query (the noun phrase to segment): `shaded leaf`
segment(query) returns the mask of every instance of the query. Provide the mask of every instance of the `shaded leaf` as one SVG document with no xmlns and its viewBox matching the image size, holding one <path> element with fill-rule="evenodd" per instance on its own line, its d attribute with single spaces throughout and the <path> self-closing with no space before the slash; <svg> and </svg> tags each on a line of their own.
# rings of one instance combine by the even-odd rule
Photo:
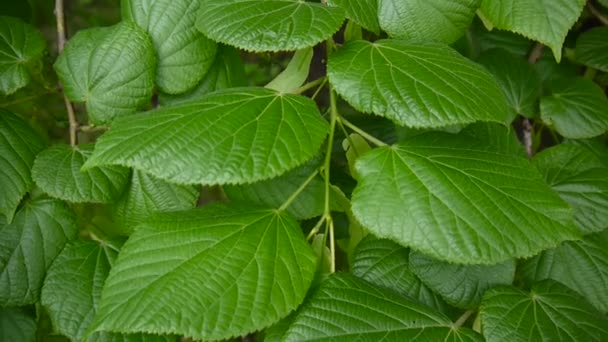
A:
<svg viewBox="0 0 608 342">
<path fill-rule="evenodd" d="M 563 144 L 570 144 L 579 146 L 585 149 L 590 152 L 594 155 L 608 168 L 608 146 L 606 142 L 600 137 L 592 139 L 579 139 L 575 140 L 569 139 L 564 140 Z"/>
<path fill-rule="evenodd" d="M 374 33 L 378 34 L 380 30 L 378 19 L 378 0 L 328 0 L 328 4 L 342 8 L 345 12 L 348 19 L 353 21 L 360 25 L 364 28 Z"/>
<path fill-rule="evenodd" d="M 308 77 L 310 71 L 310 67 L 313 55 L 313 51 L 312 47 L 301 49 L 302 50 L 297 50 L 292 57 L 286 68 L 270 82 L 264 87 L 276 90 L 282 93 L 294 93 L 301 86 L 302 86 Z"/>
<path fill-rule="evenodd" d="M 510 127 L 506 127 L 500 124 L 492 123 L 479 122 L 468 125 L 459 134 L 476 140 L 480 142 L 482 146 L 486 146 L 489 149 L 502 153 L 517 156 L 528 157 L 522 145 L 518 139 L 515 130 Z"/>
<path fill-rule="evenodd" d="M 2 308 L 0 311 L 0 341 L 5 341 L 34 342 L 36 339 L 37 324 L 34 318 L 28 315 L 18 308 Z"/>
<path fill-rule="evenodd" d="M 608 27 L 595 27 L 583 33 L 577 38 L 575 52 L 576 61 L 588 66 L 608 73 Z"/>
</svg>

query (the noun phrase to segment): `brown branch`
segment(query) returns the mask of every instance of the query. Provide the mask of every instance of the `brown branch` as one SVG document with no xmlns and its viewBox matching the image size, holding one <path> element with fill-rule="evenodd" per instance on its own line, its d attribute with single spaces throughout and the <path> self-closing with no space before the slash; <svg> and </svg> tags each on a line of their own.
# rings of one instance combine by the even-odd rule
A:
<svg viewBox="0 0 608 342">
<path fill-rule="evenodd" d="M 529 157 L 533 157 L 533 136 L 534 132 L 532 123 L 528 118 L 524 118 L 522 121 L 523 141 L 526 152 Z M 543 51 L 544 45 L 538 42 L 533 48 L 528 57 L 528 64 L 534 64 L 541 58 Z"/>
<path fill-rule="evenodd" d="M 587 2 L 587 7 L 590 13 L 600 21 L 603 25 L 607 25 L 608 27 L 608 17 L 607 17 L 600 12 L 597 8 L 596 9 L 590 1 Z"/>
</svg>

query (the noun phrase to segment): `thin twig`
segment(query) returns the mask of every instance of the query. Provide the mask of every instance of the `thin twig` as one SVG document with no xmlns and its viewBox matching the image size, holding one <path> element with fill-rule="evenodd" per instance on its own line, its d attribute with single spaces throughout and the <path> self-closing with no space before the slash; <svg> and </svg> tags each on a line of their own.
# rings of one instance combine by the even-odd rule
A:
<svg viewBox="0 0 608 342">
<path fill-rule="evenodd" d="M 458 328 L 462 326 L 467 320 L 475 311 L 473 310 L 468 310 L 464 313 L 463 313 L 453 325 L 453 327 Z"/>
<path fill-rule="evenodd" d="M 522 121 L 523 141 L 525 149 L 527 154 L 530 158 L 534 156 L 533 144 L 533 140 L 534 130 L 533 126 L 531 122 L 528 118 L 524 118 Z M 537 43 L 529 54 L 528 59 L 528 64 L 535 64 L 539 60 L 542 55 L 544 45 L 540 43 Z"/>
<path fill-rule="evenodd" d="M 387 144 L 376 138 L 371 135 L 342 117 L 338 117 L 338 120 L 346 126 L 367 140 L 375 145 L 380 147 L 382 146 L 386 146 Z"/>
<path fill-rule="evenodd" d="M 596 9 L 590 1 L 587 2 L 587 7 L 590 13 L 598 19 L 603 25 L 607 25 L 608 27 L 608 17 L 604 16 L 597 8 Z"/>
<path fill-rule="evenodd" d="M 287 200 L 279 207 L 278 211 L 283 211 L 287 209 L 293 202 L 306 188 L 314 179 L 317 175 L 318 173 L 318 169 L 312 173 Z"/>
<path fill-rule="evenodd" d="M 544 45 L 540 43 L 537 43 L 529 55 L 528 59 L 528 63 L 533 64 L 535 64 L 542 55 L 542 51 L 544 47 Z"/>
<path fill-rule="evenodd" d="M 322 84 L 326 81 L 326 77 L 322 77 L 320 78 L 315 80 L 307 83 L 303 85 L 297 89 L 292 93 L 296 94 L 301 94 Z"/>
<path fill-rule="evenodd" d="M 55 0 L 55 13 L 57 24 L 57 39 L 58 55 L 62 52 L 66 43 L 65 23 L 64 12 L 63 0 Z M 73 106 L 67 96 L 63 92 L 64 101 L 68 115 L 69 125 L 70 146 L 75 146 L 77 143 L 77 137 L 76 135 L 78 127 L 78 123 L 76 117 Z M 63 89 L 60 83 L 59 85 L 60 89 L 64 90 Z"/>
</svg>

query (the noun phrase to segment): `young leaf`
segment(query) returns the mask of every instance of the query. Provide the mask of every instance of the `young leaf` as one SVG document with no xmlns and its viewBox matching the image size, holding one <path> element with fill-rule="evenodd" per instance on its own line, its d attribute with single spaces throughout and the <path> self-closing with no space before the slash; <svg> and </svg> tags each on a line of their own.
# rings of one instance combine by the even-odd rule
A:
<svg viewBox="0 0 608 342">
<path fill-rule="evenodd" d="M 556 131 L 566 138 L 577 139 L 594 137 L 602 134 L 608 130 L 608 100 L 602 89 L 591 80 L 578 77 L 580 78 L 552 80 L 551 85 L 552 95 L 541 98 L 540 106 L 541 110 L 541 117 L 544 122 L 555 127 Z"/>
<path fill-rule="evenodd" d="M 608 338 L 608 320 L 577 293 L 557 282 L 546 280 L 533 285 L 530 294 L 511 286 L 498 287 L 485 292 L 480 313 L 483 333 L 488 342 L 523 341 L 602 341 Z"/>
<path fill-rule="evenodd" d="M 296 51 L 286 68 L 270 82 L 264 87 L 276 90 L 283 93 L 292 93 L 298 89 L 307 80 L 310 70 L 310 66 L 313 55 L 313 51 L 312 47 L 307 48 Z"/>
<path fill-rule="evenodd" d="M 328 64 L 328 77 L 336 91 L 348 102 L 359 111 L 385 116 L 399 124 L 415 127 L 437 127 L 481 121 L 492 121 L 504 124 L 510 122 L 512 116 L 503 94 L 496 81 L 484 68 L 466 59 L 447 46 L 436 43 L 412 42 L 397 40 L 381 40 L 373 43 L 358 40 L 349 42 L 330 56 Z"/>
<path fill-rule="evenodd" d="M 11 222 L 14 214 L 22 198 L 29 190 L 33 183 L 31 177 L 31 170 L 36 154 L 44 148 L 44 143 L 37 132 L 32 129 L 24 119 L 17 115 L 7 111 L 0 109 L 0 156 L 0 188 L 2 192 L 2 196 L 0 196 L 0 218 L 4 217 L 7 222 Z"/>
<path fill-rule="evenodd" d="M 156 212 L 185 210 L 194 208 L 200 193 L 198 186 L 172 184 L 156 178 L 138 170 L 134 170 L 132 174 L 129 186 L 122 196 L 112 207 L 112 212 L 114 220 L 123 228 L 123 233 L 128 234 L 132 233 L 134 227 Z"/>
<path fill-rule="evenodd" d="M 580 15 L 586 2 L 585 0 L 558 0 L 548 1 L 526 0 L 505 0 L 501 1 L 483 0 L 480 9 L 486 19 L 490 21 L 494 27 L 517 33 L 548 46 L 552 50 L 556 60 L 561 61 L 562 45 L 568 32 Z"/>
<path fill-rule="evenodd" d="M 554 279 L 583 295 L 590 303 L 603 313 L 608 313 L 608 247 L 608 229 L 603 232 L 587 236 L 583 239 L 578 241 L 568 241 L 554 249 L 548 250 L 537 256 L 522 263 L 521 268 L 523 276 L 529 283 L 546 279 Z"/>
<path fill-rule="evenodd" d="M 32 178 L 40 188 L 50 196 L 71 202 L 80 203 L 84 202 L 93 203 L 110 203 L 121 195 L 128 181 L 129 169 L 118 166 L 106 166 L 95 168 L 82 172 L 79 170 L 92 153 L 93 144 L 83 144 L 76 147 L 72 147 L 68 145 L 54 145 L 41 152 L 35 159 L 32 171 Z"/>
<path fill-rule="evenodd" d="M 328 124 L 322 118 L 313 101 L 305 97 L 279 93 L 263 88 L 232 88 L 213 93 L 199 100 L 172 107 L 166 107 L 148 113 L 117 119 L 114 127 L 99 139 L 92 157 L 85 164 L 85 168 L 110 164 L 117 164 L 135 168 L 171 182 L 187 184 L 220 184 L 253 182 L 278 176 L 315 156 L 327 133 Z"/>
<path fill-rule="evenodd" d="M 412 0 L 406 1 L 378 0 L 378 12 L 380 27 L 392 37 L 406 39 L 428 40 L 447 43 L 452 43 L 462 36 L 470 25 L 480 4 L 481 0 L 454 0 L 450 1 L 438 0 Z"/>
<path fill-rule="evenodd" d="M 144 31 L 132 22 L 122 22 L 114 26 L 103 28 L 94 28 L 80 31 L 70 39 L 63 52 L 58 58 L 55 64 L 55 69 L 64 87 L 65 93 L 70 100 L 77 102 L 85 102 L 90 122 L 94 124 L 106 124 L 112 121 L 114 117 L 132 114 L 149 102 L 153 92 L 156 66 L 156 59 L 150 39 Z"/>
<path fill-rule="evenodd" d="M 578 238 L 579 234 L 574 224 L 571 210 L 567 204 L 545 184 L 540 174 L 524 157 L 502 152 L 464 135 L 455 135 L 443 133 L 429 133 L 413 137 L 393 146 L 379 148 L 363 156 L 356 165 L 361 180 L 352 195 L 353 212 L 362 225 L 378 236 L 391 238 L 437 259 L 455 263 L 474 264 L 494 264 L 511 258 L 530 256 L 565 240 Z"/>
<path fill-rule="evenodd" d="M 378 19 L 378 7 L 377 0 L 328 0 L 328 5 L 336 6 L 344 9 L 347 18 L 355 22 L 364 28 L 374 33 L 379 34 L 380 29 Z"/>
<path fill-rule="evenodd" d="M 352 274 L 365 280 L 376 286 L 390 289 L 421 304 L 425 305 L 440 312 L 445 312 L 447 307 L 441 298 L 433 293 L 409 268 L 409 250 L 392 241 L 385 239 L 380 239 L 367 237 L 358 244 L 355 250 L 354 259 L 351 268 Z"/>
<path fill-rule="evenodd" d="M 204 340 L 217 340 L 244 335 L 266 327 L 284 317 L 301 303 L 312 281 L 316 266 L 315 256 L 294 219 L 271 210 L 264 210 L 241 206 L 217 204 L 190 211 L 162 214 L 140 226 L 125 244 L 105 284 L 98 314 L 92 329 L 125 332 L 174 333 Z"/>
<path fill-rule="evenodd" d="M 480 303 L 483 295 L 485 291 L 495 286 L 502 285 L 509 285 L 513 282 L 515 271 L 515 261 L 511 260 L 493 265 L 456 265 L 440 261 L 417 252 L 411 252 L 409 260 L 409 266 L 412 272 L 418 276 L 427 286 L 440 295 L 451 305 L 462 308 L 476 308 Z"/>
<path fill-rule="evenodd" d="M 0 16 L 0 95 L 9 95 L 21 88 L 25 87 L 30 81 L 31 77 L 29 67 L 41 60 L 46 47 L 46 43 L 41 33 L 30 25 L 16 18 L 4 16 Z"/>
<path fill-rule="evenodd" d="M 157 58 L 156 82 L 161 91 L 172 94 L 183 93 L 194 87 L 203 77 L 212 65 L 216 51 L 216 43 L 200 33 L 195 27 L 197 14 L 200 2 L 188 0 L 125 0 L 121 2 L 123 19 L 132 20 L 148 33 L 153 43 Z"/>
<path fill-rule="evenodd" d="M 340 27 L 344 20 L 344 12 L 341 8 L 324 6 L 320 4 L 302 1 L 284 0 L 202 0 L 197 24 L 197 28 L 207 36 L 214 40 L 240 48 L 253 51 L 277 51 L 296 50 L 313 46 L 332 36 Z"/>
<path fill-rule="evenodd" d="M 31 317 L 18 308 L 0 308 L 0 341 L 9 341 L 32 342 L 36 341 L 36 336 L 37 324 L 34 318 Z"/>
<path fill-rule="evenodd" d="M 598 232 L 608 228 L 608 168 L 592 153 L 579 146 L 562 144 L 545 150 L 537 155 L 534 160 L 536 166 L 543 175 L 547 184 L 553 188 L 562 198 L 572 206 L 576 223 L 583 234 Z"/>
<path fill-rule="evenodd" d="M 599 27 L 593 28 L 583 33 L 577 38 L 575 52 L 575 60 L 587 66 L 606 72 L 608 72 L 608 38 L 608 27 Z"/>
<path fill-rule="evenodd" d="M 46 271 L 54 259 L 61 251 L 66 243 L 77 235 L 74 213 L 61 202 L 54 200 L 45 200 L 27 203 L 16 215 L 12 223 L 0 228 L 0 257 L 0 306 L 17 306 L 35 303 L 38 299 Z"/>
<path fill-rule="evenodd" d="M 391 291 L 375 287 L 365 281 L 348 274 L 337 274 L 324 281 L 319 288 L 305 303 L 297 313 L 284 338 L 285 341 L 409 341 L 413 340 L 438 341 L 483 341 L 482 337 L 470 329 L 455 327 L 449 318 L 407 298 L 399 296 Z"/>
</svg>

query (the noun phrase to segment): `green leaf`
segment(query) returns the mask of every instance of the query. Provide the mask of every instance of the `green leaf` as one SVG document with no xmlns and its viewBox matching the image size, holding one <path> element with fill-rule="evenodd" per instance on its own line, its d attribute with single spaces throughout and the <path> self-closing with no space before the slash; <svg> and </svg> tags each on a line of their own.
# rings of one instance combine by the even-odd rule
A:
<svg viewBox="0 0 608 342">
<path fill-rule="evenodd" d="M 494 49 L 483 53 L 478 61 L 481 64 L 496 78 L 514 114 L 532 118 L 538 114 L 538 103 L 541 92 L 541 80 L 534 67 L 522 59 L 517 58 L 506 51 L 499 49 Z"/>
<path fill-rule="evenodd" d="M 511 114 L 503 94 L 494 78 L 482 67 L 466 59 L 449 47 L 436 43 L 411 42 L 396 40 L 382 40 L 372 43 L 365 41 L 350 41 L 330 56 L 328 64 L 328 77 L 336 91 L 348 102 L 359 111 L 384 116 L 399 124 L 415 127 L 437 127 L 481 121 L 510 122 Z"/>
<path fill-rule="evenodd" d="M 608 100 L 602 89 L 592 81 L 588 79 L 584 79 L 580 78 L 562 79 L 552 81 L 550 85 L 552 91 L 551 95 L 541 98 L 540 106 L 542 120 L 549 125 L 554 126 L 555 130 L 564 137 L 574 139 L 589 138 L 600 135 L 608 130 Z"/>
<path fill-rule="evenodd" d="M 336 6 L 344 9 L 347 18 L 355 22 L 364 28 L 374 33 L 379 34 L 380 28 L 378 18 L 378 7 L 377 0 L 328 0 L 328 5 Z"/>
<path fill-rule="evenodd" d="M 302 49 L 295 52 L 286 68 L 270 82 L 264 87 L 276 90 L 283 93 L 294 93 L 305 82 L 308 77 L 313 54 L 312 46 L 308 48 Z"/>
<path fill-rule="evenodd" d="M 586 236 L 583 240 L 566 242 L 555 249 L 545 251 L 541 254 L 523 262 L 520 266 L 524 278 L 529 282 L 539 281 L 545 279 L 554 279 L 583 295 L 591 304 L 604 313 L 608 313 L 608 248 L 608 229 L 603 232 Z"/>
<path fill-rule="evenodd" d="M 452 43 L 462 36 L 470 25 L 480 4 L 481 0 L 454 0 L 450 1 L 438 0 L 410 0 L 406 1 L 384 0 L 378 0 L 378 14 L 380 27 L 392 37 L 405 39 L 428 40 L 447 43 Z"/>
<path fill-rule="evenodd" d="M 110 203 L 121 195 L 128 181 L 129 169 L 117 166 L 105 166 L 80 172 L 82 166 L 92 153 L 93 144 L 85 144 L 74 147 L 61 144 L 52 146 L 41 152 L 35 159 L 32 171 L 32 178 L 42 190 L 53 197 L 72 202 L 80 203 L 84 202 L 93 203 Z"/>
<path fill-rule="evenodd" d="M 509 285 L 513 282 L 515 271 L 515 261 L 511 260 L 493 265 L 460 265 L 452 264 L 440 261 L 417 252 L 411 252 L 409 260 L 409 266 L 412 272 L 418 276 L 422 281 L 425 284 L 435 292 L 439 294 L 451 305 L 462 308 L 476 308 L 480 303 L 483 295 L 485 291 L 495 286 L 502 285 Z"/>
<path fill-rule="evenodd" d="M 440 260 L 466 264 L 494 264 L 511 258 L 531 256 L 545 249 L 555 246 L 563 241 L 579 237 L 569 206 L 545 184 L 540 174 L 525 157 L 499 151 L 467 136 L 442 133 L 427 133 L 406 140 L 396 145 L 376 149 L 362 157 L 356 165 L 361 180 L 352 194 L 352 210 L 362 225 L 378 236 L 389 238 Z"/>
<path fill-rule="evenodd" d="M 192 90 L 186 93 L 179 95 L 170 95 L 161 93 L 159 96 L 159 101 L 161 105 L 171 105 L 183 103 L 191 100 L 198 99 L 207 94 L 214 91 L 226 88 L 246 86 L 248 84 L 245 69 L 237 50 L 232 47 L 224 45 L 219 45 L 213 64 L 198 85 Z"/>
<path fill-rule="evenodd" d="M 483 333 L 488 342 L 523 341 L 602 341 L 608 338 L 608 320 L 604 317 L 583 298 L 577 293 L 557 282 L 546 280 L 533 286 L 529 293 L 510 286 L 497 287 L 486 292 L 484 296 L 480 313 Z"/>
<path fill-rule="evenodd" d="M 38 299 L 46 271 L 54 259 L 61 251 L 66 243 L 77 235 L 74 213 L 61 202 L 54 200 L 42 200 L 28 203 L 17 213 L 12 223 L 0 228 L 0 257 L 0 306 L 15 306 L 35 303 Z"/>
<path fill-rule="evenodd" d="M 64 87 L 65 93 L 69 99 L 75 102 L 85 102 L 90 122 L 94 124 L 106 124 L 112 121 L 114 117 L 131 114 L 148 104 L 153 93 L 156 65 L 156 60 L 150 39 L 144 31 L 132 22 L 122 22 L 114 26 L 82 30 L 72 37 L 55 63 L 55 69 Z"/>
<path fill-rule="evenodd" d="M 469 125 L 462 130 L 459 134 L 468 138 L 477 140 L 484 146 L 491 150 L 506 154 L 528 158 L 528 157 L 522 145 L 518 139 L 515 130 L 495 123 L 477 122 Z"/>
<path fill-rule="evenodd" d="M 24 313 L 21 309 L 15 308 L 2 308 L 0 311 L 0 341 L 7 341 L 32 342 L 36 341 L 36 336 L 37 324 L 35 319 Z"/>
<path fill-rule="evenodd" d="M 590 152 L 594 155 L 608 168 L 608 144 L 599 137 L 592 139 L 580 139 L 574 140 L 568 139 L 564 140 L 563 144 L 570 144 L 574 145 L 579 146 Z"/>
<path fill-rule="evenodd" d="M 200 2 L 188 0 L 125 0 L 121 2 L 123 19 L 132 20 L 148 33 L 153 43 L 157 58 L 156 82 L 161 91 L 172 94 L 183 93 L 194 87 L 203 77 L 212 65 L 216 51 L 216 43 L 200 33 L 195 27 L 197 14 Z"/>
<path fill-rule="evenodd" d="M 93 325 L 95 330 L 126 332 L 174 333 L 204 340 L 215 340 L 244 335 L 266 327 L 286 316 L 302 302 L 313 278 L 316 266 L 315 256 L 294 219 L 272 210 L 262 210 L 249 207 L 216 204 L 190 211 L 162 214 L 140 226 L 125 244 L 105 284 L 98 315 Z"/>
<path fill-rule="evenodd" d="M 470 33 L 481 53 L 482 52 L 493 49 L 503 49 L 518 57 L 526 58 L 533 46 L 533 42 L 518 34 L 506 31 L 495 30 L 489 31 L 478 21 L 474 21 L 470 29 Z"/>
<path fill-rule="evenodd" d="M 482 337 L 470 329 L 455 327 L 447 317 L 409 299 L 398 295 L 394 292 L 375 287 L 365 281 L 348 274 L 337 274 L 322 283 L 318 290 L 307 300 L 297 313 L 284 338 L 285 341 L 408 341 L 414 340 L 435 341 L 482 341 Z"/>
<path fill-rule="evenodd" d="M 253 182 L 277 176 L 312 158 L 318 151 L 327 133 L 327 123 L 322 118 L 314 102 L 307 97 L 279 93 L 263 88 L 233 88 L 213 93 L 197 101 L 189 102 L 179 106 L 162 108 L 148 113 L 117 119 L 113 128 L 97 140 L 96 150 L 86 164 L 85 168 L 109 164 L 117 164 L 136 168 L 171 182 L 189 184 L 219 184 Z"/>
<path fill-rule="evenodd" d="M 329 7 L 316 3 L 288 0 L 202 0 L 197 24 L 197 28 L 207 36 L 214 40 L 240 48 L 253 51 L 277 51 L 296 50 L 313 46 L 331 37 L 341 26 L 344 20 L 344 11 L 336 7 Z"/>
<path fill-rule="evenodd" d="M 112 212 L 114 220 L 124 229 L 123 233 L 130 234 L 135 226 L 143 221 L 154 213 L 159 212 L 185 210 L 194 208 L 200 193 L 198 186 L 172 184 L 156 178 L 138 170 L 134 170 L 132 174 L 129 186 L 122 196 L 112 207 Z"/>
<path fill-rule="evenodd" d="M 46 43 L 44 38 L 40 32 L 30 25 L 16 18 L 4 16 L 0 16 L 0 95 L 10 95 L 19 89 L 24 87 L 30 82 L 31 76 L 31 69 L 33 65 L 40 62 L 46 47 Z"/>
<path fill-rule="evenodd" d="M 4 216 L 7 222 L 11 221 L 16 210 L 22 198 L 29 190 L 33 183 L 31 176 L 31 170 L 36 154 L 44 148 L 44 143 L 37 132 L 32 129 L 24 119 L 17 115 L 7 111 L 0 109 L 0 157 L 0 188 L 2 192 L 2 196 L 0 196 L 0 219 Z"/>
<path fill-rule="evenodd" d="M 545 150 L 535 156 L 535 165 L 543 175 L 547 184 L 553 188 L 574 210 L 574 216 L 578 227 L 583 234 L 598 232 L 608 228 L 608 168 L 592 153 L 579 146 L 562 144 Z"/>
<path fill-rule="evenodd" d="M 447 307 L 441 298 L 436 295 L 410 270 L 409 263 L 409 250 L 392 241 L 385 239 L 379 239 L 367 237 L 360 242 L 355 249 L 354 258 L 351 268 L 352 274 L 365 280 L 377 286 L 393 290 L 401 295 L 412 299 L 419 303 L 436 310 L 440 312 L 445 312 Z"/>
<path fill-rule="evenodd" d="M 483 0 L 480 9 L 484 16 L 488 20 L 497 28 L 517 33 L 548 46 L 552 50 L 556 60 L 561 61 L 562 45 L 569 30 L 574 25 L 581 13 L 586 2 L 585 0 L 505 0 L 501 1 Z"/>
<path fill-rule="evenodd" d="M 593 28 L 583 33 L 577 38 L 575 52 L 575 57 L 577 61 L 587 66 L 606 72 L 608 72 L 608 38 L 608 27 L 599 27 Z"/>
</svg>

